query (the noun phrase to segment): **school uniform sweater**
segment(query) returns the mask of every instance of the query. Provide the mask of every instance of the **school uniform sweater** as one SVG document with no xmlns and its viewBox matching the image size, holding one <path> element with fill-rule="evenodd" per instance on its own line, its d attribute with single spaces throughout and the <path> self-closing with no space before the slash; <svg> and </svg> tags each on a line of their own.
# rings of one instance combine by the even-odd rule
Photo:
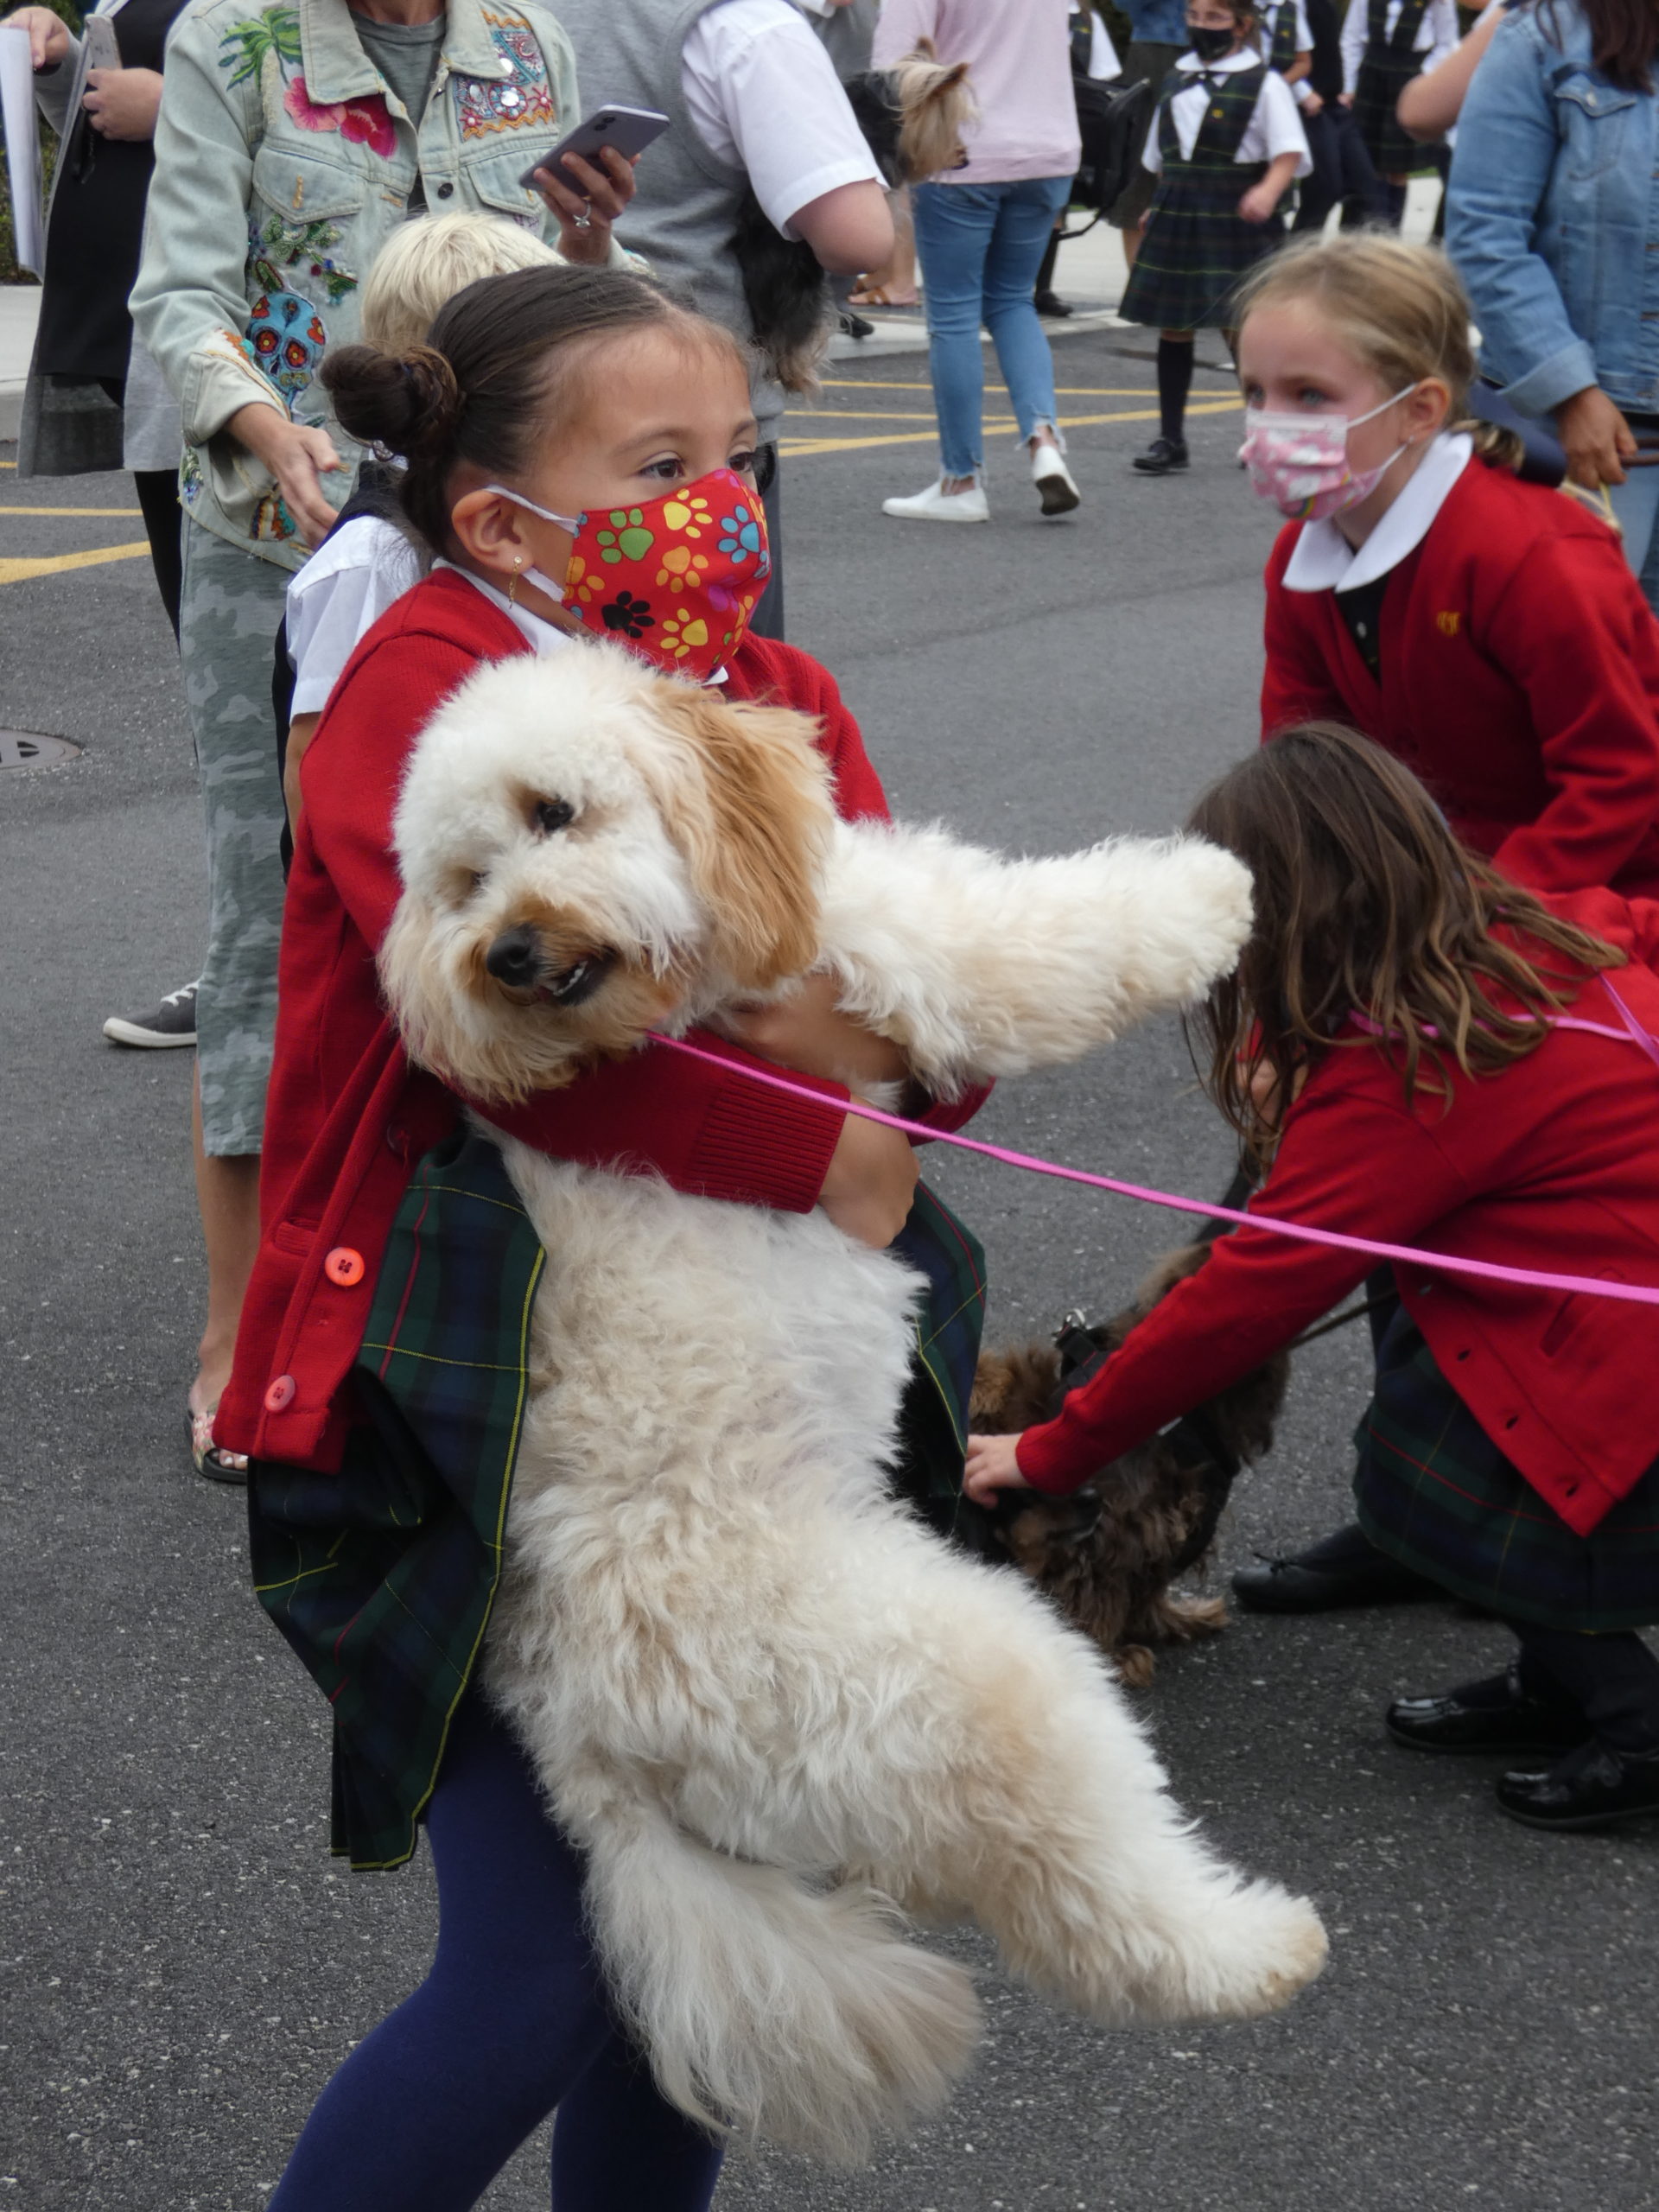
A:
<svg viewBox="0 0 1659 2212">
<path fill-rule="evenodd" d="M 1292 523 L 1280 534 L 1268 567 L 1262 735 L 1305 720 L 1335 719 L 1364 732 L 1410 766 L 1431 791 L 1460 837 L 1529 888 L 1556 892 L 1607 883 L 1630 896 L 1659 896 L 1659 628 L 1624 561 L 1616 535 L 1574 501 L 1473 459 L 1458 475 L 1421 538 L 1389 573 L 1380 614 L 1380 675 L 1372 677 L 1331 589 L 1293 590 L 1287 572 L 1306 525 Z"/>
<path fill-rule="evenodd" d="M 1569 1012 L 1622 1033 L 1618 1039 L 1561 1028 L 1509 1068 L 1471 1079 L 1452 1070 L 1451 1102 L 1421 1086 L 1408 1106 L 1395 1049 L 1352 1031 L 1315 1061 L 1300 1096 L 1287 1113 L 1273 1169 L 1249 1211 L 1362 1237 L 1538 1270 L 1659 1287 L 1659 1068 L 1623 1033 L 1620 1016 L 1598 979 L 1588 979 Z M 1489 1437 L 1570 1528 L 1583 1535 L 1638 1481 L 1659 1450 L 1652 1389 L 1659 1309 L 1591 1295 L 1507 1285 L 1396 1263 L 1398 1290 L 1441 1370 Z M 1055 1420 L 1024 1433 L 1019 1465 L 1033 1486 L 1063 1495 L 1108 1461 L 1239 1378 L 1330 1309 L 1371 1271 L 1372 1259 L 1243 1226 L 1218 1242 L 1205 1268 L 1169 1294 Z M 1659 1034 L 1659 904 L 1594 891 L 1548 899 L 1551 909 L 1628 951 L 1631 964 L 1611 972 L 1614 987 L 1637 1020 Z"/>
<path fill-rule="evenodd" d="M 463 1101 L 408 1060 L 380 996 L 374 959 L 400 894 L 391 823 L 402 773 L 416 736 L 442 702 L 481 664 L 531 650 L 524 635 L 459 572 L 440 569 L 386 612 L 357 646 L 321 721 L 302 767 L 303 806 L 283 920 L 277 1020 L 261 1179 L 262 1238 L 214 1433 L 224 1448 L 303 1467 L 337 1471 L 353 1414 L 347 1383 L 392 1223 L 415 1163 L 455 1130 Z M 696 1040 L 729 1065 L 714 1068 L 653 1046 L 514 1108 L 480 1109 L 493 1125 L 531 1145 L 583 1165 L 658 1174 L 682 1191 L 795 1212 L 814 1205 L 842 1126 L 843 1087 L 799 1077 L 825 1103 L 798 1102 L 744 1078 L 741 1068 L 762 1064 L 727 1041 L 697 1032 Z M 838 809 L 846 818 L 887 817 L 886 796 L 832 677 L 802 652 L 750 636 L 729 669 L 729 696 L 769 699 L 818 716 Z M 976 1109 L 981 1093 L 925 1117 L 953 1128 Z"/>
</svg>

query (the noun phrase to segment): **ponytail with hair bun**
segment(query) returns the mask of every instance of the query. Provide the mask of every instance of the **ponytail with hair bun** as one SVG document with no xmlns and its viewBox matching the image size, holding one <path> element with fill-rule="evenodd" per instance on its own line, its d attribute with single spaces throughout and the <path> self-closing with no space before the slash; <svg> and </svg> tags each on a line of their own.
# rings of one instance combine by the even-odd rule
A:
<svg viewBox="0 0 1659 2212">
<path fill-rule="evenodd" d="M 730 334 L 673 302 L 654 284 L 625 270 L 560 264 L 527 267 L 479 279 L 450 298 L 434 318 L 427 343 L 392 355 L 360 344 L 343 347 L 326 359 L 321 373 L 341 427 L 352 437 L 402 455 L 408 465 L 399 492 L 404 512 L 417 535 L 435 556 L 448 550 L 453 472 L 463 462 L 509 481 L 526 473 L 551 419 L 575 410 L 582 397 L 576 379 L 583 354 L 607 336 L 652 324 L 672 331 L 691 351 L 723 352 L 741 368 L 744 359 Z"/>
<path fill-rule="evenodd" d="M 461 392 L 448 359 L 429 346 L 416 346 L 401 354 L 385 353 L 365 344 L 345 346 L 328 357 L 322 373 L 341 428 L 359 442 L 407 458 L 446 445 L 453 437 L 461 409 Z"/>
</svg>

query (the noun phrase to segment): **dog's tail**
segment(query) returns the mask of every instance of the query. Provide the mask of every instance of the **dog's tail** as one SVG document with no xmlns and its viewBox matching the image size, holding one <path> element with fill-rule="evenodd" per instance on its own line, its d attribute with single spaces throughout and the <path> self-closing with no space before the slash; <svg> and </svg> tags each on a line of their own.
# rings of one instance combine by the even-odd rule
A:
<svg viewBox="0 0 1659 2212">
<path fill-rule="evenodd" d="M 703 2124 L 840 2164 L 863 2160 L 879 2131 L 902 2129 L 940 2106 L 969 2062 L 979 2030 L 978 2009 L 967 1972 L 906 1942 L 899 1916 L 872 1891 L 859 1885 L 819 1891 L 780 1869 L 718 1853 L 677 1828 L 658 1800 L 620 1787 L 588 1822 L 589 1916 L 613 1991 L 670 2102 Z"/>
</svg>

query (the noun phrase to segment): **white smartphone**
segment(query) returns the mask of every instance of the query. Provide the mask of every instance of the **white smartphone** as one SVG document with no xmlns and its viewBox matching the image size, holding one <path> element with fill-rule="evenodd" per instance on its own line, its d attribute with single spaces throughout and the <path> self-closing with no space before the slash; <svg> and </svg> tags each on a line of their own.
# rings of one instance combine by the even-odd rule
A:
<svg viewBox="0 0 1659 2212">
<path fill-rule="evenodd" d="M 613 147 L 630 159 L 645 150 L 669 125 L 670 118 L 660 111 L 613 105 L 600 109 L 577 126 L 520 177 L 520 185 L 531 190 L 536 168 L 555 169 L 569 153 L 592 162 L 604 147 Z"/>
</svg>

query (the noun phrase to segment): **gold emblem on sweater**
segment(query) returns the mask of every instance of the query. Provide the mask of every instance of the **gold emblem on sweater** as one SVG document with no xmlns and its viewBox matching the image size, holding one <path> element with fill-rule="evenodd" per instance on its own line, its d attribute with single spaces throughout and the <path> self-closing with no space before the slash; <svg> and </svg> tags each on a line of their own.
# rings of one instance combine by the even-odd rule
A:
<svg viewBox="0 0 1659 2212">
<path fill-rule="evenodd" d="M 1435 618 L 1436 626 L 1446 638 L 1453 638 L 1459 634 L 1462 620 L 1461 611 L 1444 610 L 1438 613 Z"/>
</svg>

